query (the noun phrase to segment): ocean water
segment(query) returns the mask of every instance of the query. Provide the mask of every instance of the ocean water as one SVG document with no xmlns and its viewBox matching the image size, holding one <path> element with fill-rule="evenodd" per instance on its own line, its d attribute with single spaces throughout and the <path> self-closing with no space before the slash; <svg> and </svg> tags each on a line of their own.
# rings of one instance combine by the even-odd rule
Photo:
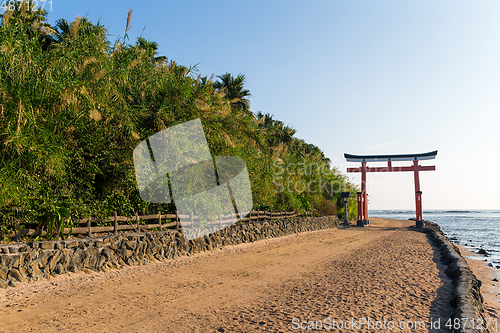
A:
<svg viewBox="0 0 500 333">
<path fill-rule="evenodd" d="M 429 221 L 437 223 L 445 234 L 452 242 L 457 243 L 466 247 L 471 251 L 476 252 L 481 249 L 485 249 L 490 255 L 484 256 L 482 260 L 487 260 L 487 264 L 491 264 L 495 269 L 500 270 L 500 210 L 423 210 L 423 219 Z M 410 218 L 415 218 L 415 211 L 407 210 L 370 210 L 368 216 L 389 218 L 406 220 Z"/>
</svg>

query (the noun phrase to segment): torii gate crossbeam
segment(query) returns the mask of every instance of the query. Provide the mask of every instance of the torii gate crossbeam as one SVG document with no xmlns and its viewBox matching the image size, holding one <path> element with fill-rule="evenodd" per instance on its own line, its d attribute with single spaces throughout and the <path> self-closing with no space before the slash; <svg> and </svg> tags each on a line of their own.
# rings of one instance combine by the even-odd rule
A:
<svg viewBox="0 0 500 333">
<path fill-rule="evenodd" d="M 434 159 L 437 154 L 437 150 L 432 152 L 417 154 L 380 155 L 355 155 L 344 153 L 347 162 L 361 162 L 361 167 L 357 168 L 347 168 L 347 173 L 361 172 L 361 192 L 358 192 L 358 225 L 363 225 L 368 223 L 368 205 L 366 187 L 366 172 L 397 172 L 414 171 L 416 214 L 416 222 L 417 226 L 423 226 L 422 209 L 422 193 L 420 189 L 419 171 L 434 171 L 436 166 L 420 166 L 418 163 L 419 160 L 423 160 Z M 391 166 L 393 161 L 413 161 L 413 166 L 395 167 Z M 366 162 L 382 162 L 387 161 L 387 167 L 368 167 Z"/>
</svg>

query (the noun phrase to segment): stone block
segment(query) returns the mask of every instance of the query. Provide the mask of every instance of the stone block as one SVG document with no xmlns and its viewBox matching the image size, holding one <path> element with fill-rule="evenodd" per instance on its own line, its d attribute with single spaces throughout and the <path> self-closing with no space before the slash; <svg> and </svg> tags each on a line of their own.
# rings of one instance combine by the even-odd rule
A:
<svg viewBox="0 0 500 333">
<path fill-rule="evenodd" d="M 130 241 L 125 241 L 124 244 L 126 248 L 126 249 L 130 250 L 134 250 L 136 248 L 137 244 L 135 242 L 128 240 Z"/>
<path fill-rule="evenodd" d="M 14 268 L 18 268 L 21 262 L 20 257 L 21 256 L 15 256 L 13 257 L 12 258 L 11 263 L 11 267 Z"/>
<path fill-rule="evenodd" d="M 62 254 L 60 259 L 59 262 L 63 265 L 67 266 L 71 259 L 70 255 L 70 251 L 67 249 L 65 248 L 61 250 Z"/>
<path fill-rule="evenodd" d="M 83 247 L 83 243 L 82 245 L 81 241 L 66 241 L 65 244 L 66 249 L 72 249 L 76 247 L 84 248 Z"/>
<path fill-rule="evenodd" d="M 58 274 L 64 274 L 67 270 L 65 266 L 60 263 L 58 263 L 54 268 L 52 271 L 53 273 Z"/>
<path fill-rule="evenodd" d="M 69 272 L 76 273 L 79 271 L 78 267 L 73 263 L 71 263 L 68 265 L 68 269 L 67 269 Z"/>
<path fill-rule="evenodd" d="M 127 250 L 124 246 L 121 251 L 121 255 L 124 260 L 131 257 L 133 253 L 131 250 Z"/>
<path fill-rule="evenodd" d="M 21 274 L 18 269 L 14 268 L 12 268 L 9 272 L 9 277 L 11 277 L 20 282 L 24 282 L 25 280 L 25 279 Z"/>
<path fill-rule="evenodd" d="M 113 251 L 108 247 L 104 247 L 101 252 L 101 255 L 109 260 L 112 260 L 110 259 L 114 258 Z"/>
<path fill-rule="evenodd" d="M 98 263 L 97 263 L 96 267 L 102 267 L 106 260 L 107 259 L 103 256 L 102 255 L 99 259 Z"/>
<path fill-rule="evenodd" d="M 26 279 L 28 274 L 27 273 L 26 268 L 24 266 L 20 266 L 18 269 L 22 277 Z"/>
<path fill-rule="evenodd" d="M 108 247 L 112 250 L 116 252 L 119 252 L 121 250 L 120 246 L 116 243 L 111 243 Z"/>
<path fill-rule="evenodd" d="M 85 240 L 83 241 L 82 242 L 82 243 L 85 249 L 86 248 L 93 247 L 94 243 L 94 241 L 92 240 Z"/>
<path fill-rule="evenodd" d="M 77 249 L 76 247 L 72 254 L 72 262 L 78 263 L 82 263 L 85 257 L 85 250 L 79 247 Z"/>
<path fill-rule="evenodd" d="M 146 243 L 142 242 L 138 242 L 136 247 L 134 251 L 134 254 L 139 255 L 137 254 L 143 253 L 145 248 L 146 248 Z"/>
<path fill-rule="evenodd" d="M 30 275 L 36 280 L 37 280 L 41 279 L 43 275 L 42 273 L 36 264 L 32 264 L 31 266 L 31 270 Z"/>
<path fill-rule="evenodd" d="M 0 267 L 9 267 L 11 260 L 9 255 L 7 254 L 0 254 Z"/>
<path fill-rule="evenodd" d="M 26 245 L 19 247 L 19 252 L 31 252 L 32 248 L 30 246 Z"/>
<path fill-rule="evenodd" d="M 54 247 L 55 243 L 53 242 L 41 242 L 39 246 L 41 247 L 39 248 L 46 250 L 50 250 L 54 249 Z"/>
<path fill-rule="evenodd" d="M 7 268 L 3 267 L 1 267 L 0 270 L 0 281 L 6 281 L 8 277 L 8 272 L 9 272 Z"/>
<path fill-rule="evenodd" d="M 94 268 L 97 260 L 94 256 L 90 255 L 87 255 L 84 261 L 84 267 L 92 269 Z"/>
<path fill-rule="evenodd" d="M 8 246 L 8 253 L 16 253 L 20 252 L 19 249 L 22 245 L 15 244 L 17 245 L 12 245 Z"/>
<path fill-rule="evenodd" d="M 38 258 L 38 255 L 40 250 L 38 248 L 34 248 L 27 254 L 26 259 L 26 260 L 30 262 Z"/>
<path fill-rule="evenodd" d="M 62 251 L 59 250 L 55 252 L 53 256 L 49 259 L 48 264 L 49 269 L 51 272 L 53 271 L 55 267 L 62 255 Z"/>
</svg>

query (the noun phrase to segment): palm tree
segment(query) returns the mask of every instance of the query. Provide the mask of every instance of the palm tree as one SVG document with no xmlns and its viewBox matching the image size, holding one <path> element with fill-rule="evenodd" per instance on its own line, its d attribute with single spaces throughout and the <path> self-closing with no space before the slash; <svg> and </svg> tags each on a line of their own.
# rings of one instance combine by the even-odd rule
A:
<svg viewBox="0 0 500 333">
<path fill-rule="evenodd" d="M 232 74 L 228 72 L 224 74 L 217 77 L 221 80 L 215 82 L 214 86 L 216 89 L 225 93 L 225 99 L 229 100 L 231 104 L 231 108 L 237 111 L 241 111 L 245 113 L 250 113 L 249 101 L 246 97 L 251 96 L 250 91 L 244 88 L 245 78 L 244 74 L 239 74 L 236 78 L 232 76 Z"/>
<path fill-rule="evenodd" d="M 144 50 L 153 63 L 159 63 L 167 61 L 167 56 L 158 56 L 157 48 L 158 50 L 158 43 L 151 41 L 149 41 L 142 37 L 138 37 L 136 45 L 140 50 Z M 129 8 L 128 11 L 125 32 L 125 34 L 123 38 L 124 42 L 128 37 L 128 32 L 131 27 L 131 22 L 133 9 Z"/>
<path fill-rule="evenodd" d="M 54 41 L 59 44 L 61 44 L 70 34 L 70 25 L 66 20 L 62 18 L 63 19 L 58 19 L 55 26 L 54 27 L 56 31 L 56 33 L 54 37 Z"/>
<path fill-rule="evenodd" d="M 259 127 L 265 131 L 270 148 L 275 150 L 280 147 L 282 149 L 286 146 L 290 146 L 295 138 L 293 136 L 296 132 L 296 130 L 286 125 L 282 122 L 278 120 L 275 120 L 271 114 L 262 114 L 260 111 L 257 115 L 257 122 L 259 123 Z"/>
<path fill-rule="evenodd" d="M 159 45 L 155 42 L 146 40 L 146 39 L 142 37 L 138 37 L 138 40 L 136 44 L 141 50 L 145 50 L 146 53 L 150 58 L 153 63 L 157 62 L 161 62 L 167 60 L 167 56 L 157 56 L 158 54 L 157 50 Z"/>
</svg>

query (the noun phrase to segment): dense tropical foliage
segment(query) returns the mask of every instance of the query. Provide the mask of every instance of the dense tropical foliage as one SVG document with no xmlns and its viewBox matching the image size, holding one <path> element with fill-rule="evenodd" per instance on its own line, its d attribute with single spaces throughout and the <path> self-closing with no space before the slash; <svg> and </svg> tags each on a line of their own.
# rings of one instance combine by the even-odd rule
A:
<svg viewBox="0 0 500 333">
<path fill-rule="evenodd" d="M 293 136 L 296 132 L 269 114 L 253 113 L 250 108 L 244 75 L 222 74 L 214 79 L 198 75 L 196 68 L 188 68 L 157 54 L 158 45 L 141 37 L 134 43 L 129 43 L 127 33 L 131 16 L 130 11 L 125 36 L 112 44 L 107 38 L 105 27 L 77 17 L 72 23 L 60 18 L 54 26 L 46 24 L 46 12 L 21 8 L 3 13 L 0 31 L 0 235 L 4 237 L 17 226 L 33 223 L 51 224 L 56 219 L 72 216 L 73 220 L 91 215 L 99 217 L 109 216 L 113 210 L 122 215 L 131 215 L 133 211 L 147 212 L 174 211 L 174 204 L 150 204 L 140 199 L 135 180 L 132 151 L 140 141 L 161 130 L 192 119 L 201 119 L 213 155 L 239 156 L 245 160 L 249 170 L 255 209 L 293 210 L 328 214 L 337 213 L 339 191 L 348 190 L 354 193 L 356 189 L 330 162 L 319 148 Z"/>
</svg>

